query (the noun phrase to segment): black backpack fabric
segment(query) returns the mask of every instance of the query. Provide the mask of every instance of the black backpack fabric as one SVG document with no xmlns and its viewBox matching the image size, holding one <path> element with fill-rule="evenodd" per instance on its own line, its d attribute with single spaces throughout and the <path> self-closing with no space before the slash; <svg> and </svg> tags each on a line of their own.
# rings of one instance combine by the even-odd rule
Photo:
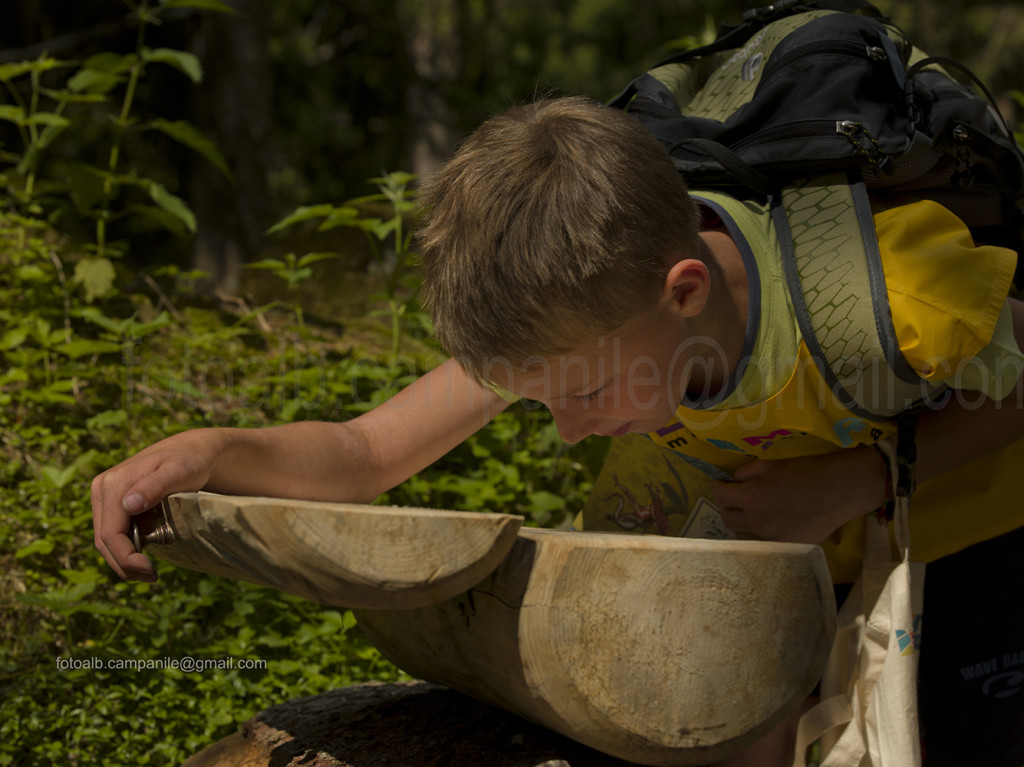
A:
<svg viewBox="0 0 1024 767">
<path fill-rule="evenodd" d="M 910 192 L 945 204 L 971 227 L 980 240 L 1020 250 L 1024 177 L 1024 159 L 1011 131 L 993 106 L 986 90 L 965 68 L 950 59 L 926 56 L 867 2 L 784 2 L 746 12 L 743 25 L 725 28 L 713 44 L 672 55 L 632 82 L 610 105 L 628 110 L 667 146 L 678 168 L 693 187 L 744 187 L 767 195 L 789 180 L 844 170 L 863 180 L 873 195 Z M 975 81 L 967 86 L 953 76 Z"/>
</svg>

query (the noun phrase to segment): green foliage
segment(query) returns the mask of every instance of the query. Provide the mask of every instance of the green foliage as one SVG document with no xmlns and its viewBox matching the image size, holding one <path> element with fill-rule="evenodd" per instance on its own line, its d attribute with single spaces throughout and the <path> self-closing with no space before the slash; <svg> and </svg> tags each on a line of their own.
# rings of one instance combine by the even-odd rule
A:
<svg viewBox="0 0 1024 767">
<path fill-rule="evenodd" d="M 174 269 L 144 275 L 145 293 L 108 292 L 90 297 L 73 283 L 55 245 L 63 237 L 41 218 L 0 212 L 0 508 L 0 700 L 0 764 L 173 764 L 237 729 L 239 723 L 273 703 L 357 682 L 403 678 L 358 633 L 351 613 L 306 602 L 287 594 L 159 564 L 162 579 L 155 585 L 120 582 L 93 549 L 88 485 L 94 475 L 162 436 L 200 426 L 256 427 L 303 419 L 345 420 L 375 406 L 442 359 L 435 349 L 406 336 L 401 357 L 389 354 L 390 333 L 383 333 L 377 346 L 328 329 L 292 322 L 292 314 L 264 308 L 234 311 L 167 300 L 157 280 L 174 280 Z M 444 460 L 388 493 L 380 502 L 478 510 L 517 510 L 534 525 L 566 526 L 587 495 L 605 448 L 602 441 L 563 446 L 546 411 L 514 406 Z M 222 667 L 184 671 L 180 663 L 190 657 Z M 383 215 L 377 231 L 405 232 Z M 359 205 L 396 203 L 374 199 Z M 380 325 L 366 322 L 367 335 Z"/>
<path fill-rule="evenodd" d="M 397 171 L 369 181 L 378 187 L 379 193 L 348 200 L 340 205 L 324 204 L 301 206 L 269 229 L 269 235 L 312 220 L 322 219 L 316 232 L 325 232 L 342 226 L 360 230 L 364 233 L 384 283 L 384 291 L 369 297 L 386 302 L 388 309 L 373 312 L 373 316 L 388 316 L 391 326 L 391 354 L 396 357 L 401 349 L 401 341 L 406 322 L 413 319 L 420 330 L 430 332 L 431 326 L 427 314 L 414 310 L 419 278 L 408 270 L 416 260 L 411 248 L 412 227 L 407 225 L 407 219 L 415 214 L 414 192 L 407 187 L 416 178 L 413 174 Z M 297 283 L 312 276 L 310 265 L 318 261 L 339 256 L 333 253 L 309 253 L 299 258 L 289 252 L 284 260 L 268 259 L 245 265 L 249 268 L 267 269 L 288 282 L 289 289 L 294 289 Z M 301 307 L 296 305 L 297 318 L 302 325 Z"/>
<path fill-rule="evenodd" d="M 218 2 L 191 0 L 167 0 L 152 8 L 147 0 L 137 4 L 126 1 L 138 26 L 135 50 L 129 53 L 99 52 L 80 62 L 58 60 L 44 54 L 36 59 L 0 65 L 0 83 L 11 103 L 0 103 L 0 120 L 16 124 L 22 146 L 0 152 L 0 188 L 19 212 L 61 223 L 62 232 L 92 230 L 86 241 L 78 244 L 65 237 L 51 245 L 55 251 L 73 254 L 77 260 L 71 281 L 81 285 L 89 302 L 112 293 L 116 274 L 112 259 L 123 255 L 123 245 L 111 239 L 111 227 L 126 219 L 184 236 L 196 233 L 195 217 L 186 202 L 167 188 L 169 180 L 142 176 L 135 165 L 125 172 L 123 152 L 126 138 L 154 130 L 199 153 L 230 178 L 230 171 L 216 146 L 185 120 L 143 119 L 134 114 L 137 86 L 153 65 L 173 67 L 195 85 L 202 80 L 202 68 L 196 56 L 183 50 L 150 47 L 145 44 L 146 27 L 161 24 L 166 10 L 182 7 L 232 11 Z M 51 156 L 60 139 L 79 150 L 99 127 L 106 136 L 93 162 Z M 51 87 L 54 73 L 64 74 L 60 87 Z"/>
<path fill-rule="evenodd" d="M 281 259 L 274 259 L 270 258 L 246 264 L 245 268 L 267 270 L 285 282 L 290 292 L 294 293 L 300 284 L 313 276 L 312 264 L 320 261 L 338 258 L 340 254 L 332 253 L 309 253 L 299 258 L 293 253 L 288 253 Z M 299 326 L 304 326 L 304 316 L 301 304 L 297 299 L 293 304 L 296 320 Z"/>
</svg>

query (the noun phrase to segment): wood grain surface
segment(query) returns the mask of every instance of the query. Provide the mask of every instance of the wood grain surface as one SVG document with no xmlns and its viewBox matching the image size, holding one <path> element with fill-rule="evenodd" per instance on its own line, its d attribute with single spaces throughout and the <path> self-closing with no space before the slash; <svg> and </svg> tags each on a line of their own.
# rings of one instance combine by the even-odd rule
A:
<svg viewBox="0 0 1024 767">
<path fill-rule="evenodd" d="M 465 591 L 495 569 L 511 549 L 523 518 L 511 515 L 230 496 L 199 492 L 175 494 L 165 499 L 160 517 L 139 522 L 150 532 L 165 523 L 173 540 L 160 545 L 157 535 L 149 534 L 145 553 L 186 568 L 274 587 L 310 600 L 341 607 L 368 609 L 402 609 L 428 605 Z"/>
<path fill-rule="evenodd" d="M 364 632 L 385 656 L 415 677 L 453 688 L 512 711 L 610 755 L 646 765 L 703 765 L 735 753 L 767 733 L 803 701 L 817 682 L 835 636 L 835 600 L 823 553 L 817 546 L 741 541 L 720 541 L 593 533 L 570 533 L 523 528 L 511 553 L 497 570 L 465 594 L 439 604 L 415 610 L 356 613 Z"/>
</svg>

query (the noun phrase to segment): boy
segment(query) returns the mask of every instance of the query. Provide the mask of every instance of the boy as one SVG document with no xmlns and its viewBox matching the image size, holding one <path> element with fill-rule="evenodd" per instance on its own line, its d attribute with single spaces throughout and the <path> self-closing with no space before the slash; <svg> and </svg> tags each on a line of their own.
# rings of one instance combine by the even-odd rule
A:
<svg viewBox="0 0 1024 767">
<path fill-rule="evenodd" d="M 681 423 L 690 439 L 680 451 L 731 474 L 734 481 L 714 483 L 714 495 L 724 523 L 743 536 L 829 544 L 835 579 L 856 571 L 858 528 L 887 501 L 887 466 L 869 445 L 892 432 L 885 424 L 850 424 L 815 387 L 822 384 L 805 364 L 774 253 L 773 236 L 754 202 L 687 190 L 661 146 L 627 115 L 577 99 L 557 99 L 517 108 L 484 124 L 462 147 L 425 193 L 428 216 L 421 234 L 425 299 L 450 360 L 371 412 L 344 424 L 300 423 L 260 430 L 198 430 L 165 439 L 96 478 L 92 489 L 97 547 L 121 576 L 154 581 L 155 570 L 127 539 L 129 516 L 151 507 L 170 492 L 202 490 L 365 503 L 438 458 L 507 406 L 507 391 L 549 406 L 563 439 L 572 443 L 591 435 L 652 434 Z M 963 478 L 984 477 L 980 493 L 1005 491 L 1024 452 L 1024 408 L 1020 404 L 1024 305 L 1006 298 L 1017 255 L 1001 249 L 974 247 L 962 223 L 934 204 L 880 210 L 876 220 L 890 284 L 893 318 L 905 356 L 917 369 L 973 391 L 923 413 L 917 430 L 919 492 L 912 505 L 914 552 L 935 559 L 958 553 L 995 564 L 990 584 L 960 599 L 966 607 L 1021 583 L 1021 570 L 1010 550 L 1020 544 L 1024 517 L 1017 503 L 966 506 L 973 497 Z M 986 689 L 952 690 L 964 667 L 1024 650 L 1019 609 L 982 633 L 999 641 L 979 649 L 949 640 L 962 654 L 946 660 L 942 638 L 925 640 L 921 674 L 927 691 L 930 657 L 940 658 L 942 705 L 933 709 L 922 694 L 922 715 L 929 765 L 951 763 L 967 748 L 974 764 L 1019 766 L 1024 759 L 1024 674 L 1011 662 Z M 777 438 L 753 456 L 730 448 L 751 425 Z M 944 707 L 955 713 L 956 728 L 942 721 Z M 985 739 L 976 734 L 986 722 L 993 726 Z M 970 701 L 971 710 L 954 709 L 956 700 Z M 966 547 L 984 541 L 981 555 Z"/>
</svg>

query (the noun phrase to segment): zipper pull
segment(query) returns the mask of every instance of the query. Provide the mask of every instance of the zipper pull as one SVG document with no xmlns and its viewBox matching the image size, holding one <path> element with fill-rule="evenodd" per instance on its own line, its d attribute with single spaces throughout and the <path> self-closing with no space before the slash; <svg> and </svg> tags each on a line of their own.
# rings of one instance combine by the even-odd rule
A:
<svg viewBox="0 0 1024 767">
<path fill-rule="evenodd" d="M 873 168 L 882 175 L 889 175 L 893 170 L 894 163 L 891 158 L 883 152 L 879 144 L 862 123 L 849 120 L 837 120 L 836 125 L 836 132 L 846 136 L 859 154 L 861 154 Z"/>
<path fill-rule="evenodd" d="M 952 132 L 955 145 L 955 160 L 954 171 L 951 177 L 951 183 L 954 189 L 965 191 L 969 190 L 973 185 L 974 180 L 970 164 L 970 133 L 962 124 L 958 124 Z"/>
</svg>

